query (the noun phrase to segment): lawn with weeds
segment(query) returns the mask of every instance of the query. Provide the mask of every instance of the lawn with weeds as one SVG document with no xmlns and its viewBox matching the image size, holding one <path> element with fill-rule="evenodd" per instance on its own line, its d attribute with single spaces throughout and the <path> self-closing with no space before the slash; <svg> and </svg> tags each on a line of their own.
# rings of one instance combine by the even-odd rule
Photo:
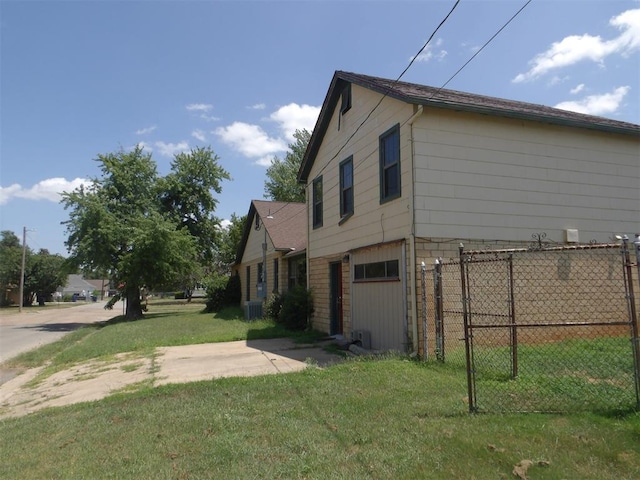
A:
<svg viewBox="0 0 640 480">
<path fill-rule="evenodd" d="M 107 358 L 119 353 L 137 352 L 143 355 L 150 355 L 156 347 L 171 346 L 293 336 L 301 340 L 311 340 L 318 337 L 318 332 L 292 332 L 270 320 L 244 321 L 241 308 L 228 308 L 216 313 L 204 313 L 202 303 L 170 302 L 160 301 L 156 304 L 150 303 L 149 310 L 142 319 L 130 321 L 121 316 L 116 316 L 109 321 L 88 325 L 65 336 L 61 340 L 32 351 L 20 355 L 7 362 L 7 366 L 15 368 L 32 368 L 50 362 L 50 372 L 69 365 L 97 358 Z"/>
<path fill-rule="evenodd" d="M 470 415 L 465 400 L 465 371 L 438 363 L 422 363 L 399 357 L 354 359 L 324 369 L 310 368 L 302 372 L 249 378 L 229 378 L 118 394 L 101 401 L 47 410 L 24 417 L 0 420 L 0 446 L 4 455 L 0 468 L 1 478 L 28 478 L 207 479 L 211 478 L 402 479 L 474 479 L 526 478 L 533 479 L 640 479 L 640 414 L 612 416 L 591 414 L 559 415 L 544 414 Z"/>
</svg>

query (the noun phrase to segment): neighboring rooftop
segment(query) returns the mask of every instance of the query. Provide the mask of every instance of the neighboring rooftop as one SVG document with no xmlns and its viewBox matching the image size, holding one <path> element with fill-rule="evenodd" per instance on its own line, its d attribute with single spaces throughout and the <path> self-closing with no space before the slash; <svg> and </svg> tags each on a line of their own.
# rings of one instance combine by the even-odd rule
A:
<svg viewBox="0 0 640 480">
<path fill-rule="evenodd" d="M 307 223 L 306 204 L 302 203 L 268 201 L 263 200 L 252 200 L 236 261 L 239 264 L 250 232 L 256 224 L 256 213 L 260 218 L 261 228 L 266 228 L 267 233 L 273 244 L 276 251 L 288 252 L 292 254 L 301 253 L 306 250 Z"/>
</svg>

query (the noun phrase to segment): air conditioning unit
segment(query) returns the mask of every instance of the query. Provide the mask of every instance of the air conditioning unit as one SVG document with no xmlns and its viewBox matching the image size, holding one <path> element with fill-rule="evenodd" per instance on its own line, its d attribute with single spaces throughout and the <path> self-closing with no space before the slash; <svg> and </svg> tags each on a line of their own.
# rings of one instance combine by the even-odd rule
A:
<svg viewBox="0 0 640 480">
<path fill-rule="evenodd" d="M 256 301 L 249 301 L 245 302 L 245 320 L 259 319 L 263 318 L 263 303 L 260 299 Z"/>
<path fill-rule="evenodd" d="M 351 341 L 361 347 L 370 351 L 371 347 L 371 339 L 370 332 L 366 330 L 356 330 L 351 332 Z"/>
</svg>

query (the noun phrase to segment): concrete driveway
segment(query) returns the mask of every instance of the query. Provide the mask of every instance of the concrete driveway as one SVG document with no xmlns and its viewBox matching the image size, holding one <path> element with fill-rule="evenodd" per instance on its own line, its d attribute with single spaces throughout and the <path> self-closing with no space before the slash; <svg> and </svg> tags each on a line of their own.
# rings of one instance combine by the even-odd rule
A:
<svg viewBox="0 0 640 480">
<path fill-rule="evenodd" d="M 44 367 L 26 371 L 0 386 L 0 418 L 25 415 L 44 408 L 67 405 L 75 403 L 98 400 L 112 394 L 173 383 L 183 383 L 224 377 L 275 374 L 302 370 L 308 367 L 317 368 L 341 361 L 343 356 L 327 352 L 319 345 L 298 345 L 289 339 L 270 339 L 156 348 L 153 354 L 146 355 L 127 353 L 120 354 L 110 361 L 90 361 L 44 377 Z"/>
</svg>

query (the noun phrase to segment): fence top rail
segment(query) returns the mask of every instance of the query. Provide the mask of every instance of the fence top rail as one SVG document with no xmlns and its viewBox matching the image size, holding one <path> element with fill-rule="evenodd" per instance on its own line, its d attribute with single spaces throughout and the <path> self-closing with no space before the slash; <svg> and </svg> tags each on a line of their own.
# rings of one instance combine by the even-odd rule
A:
<svg viewBox="0 0 640 480">
<path fill-rule="evenodd" d="M 622 248 L 622 244 L 618 243 L 595 243 L 593 244 L 567 245 L 553 246 L 546 245 L 529 247 L 502 249 L 467 250 L 462 251 L 463 254 L 472 255 L 506 254 L 517 253 L 528 253 L 547 252 L 570 251 L 592 250 L 605 249 L 618 249 Z"/>
</svg>

